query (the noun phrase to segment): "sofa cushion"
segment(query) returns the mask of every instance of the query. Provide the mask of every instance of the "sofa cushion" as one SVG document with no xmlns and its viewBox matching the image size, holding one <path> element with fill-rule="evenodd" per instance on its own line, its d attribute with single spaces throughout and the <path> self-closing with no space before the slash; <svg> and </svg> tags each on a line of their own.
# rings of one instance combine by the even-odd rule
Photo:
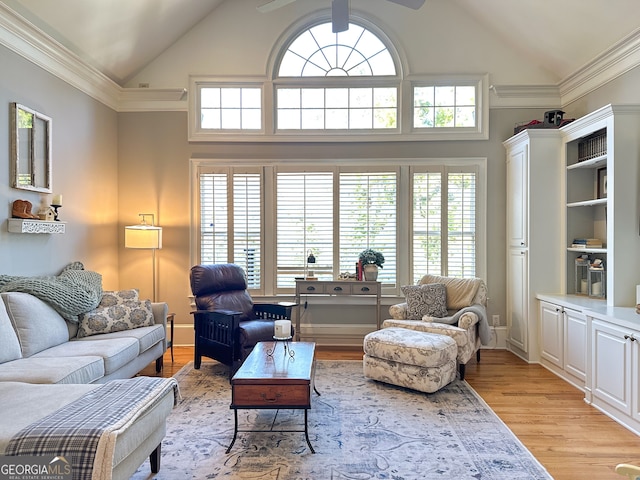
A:
<svg viewBox="0 0 640 480">
<path fill-rule="evenodd" d="M 28 357 L 43 350 L 60 344 L 69 340 L 69 331 L 66 323 L 62 316 L 51 306 L 38 298 L 29 294 L 20 292 L 6 292 L 1 295 L 21 346 L 22 356 Z"/>
<path fill-rule="evenodd" d="M 427 285 L 403 286 L 401 288 L 402 292 L 405 296 L 407 305 L 407 319 L 419 320 L 426 315 L 430 317 L 443 317 L 447 315 L 447 302 L 446 297 L 447 291 L 445 285 L 441 284 L 425 284 Z"/>
<path fill-rule="evenodd" d="M 21 358 L 22 355 L 20 345 L 14 329 L 5 307 L 4 302 L 0 298 L 0 363 L 2 363 Z"/>
<path fill-rule="evenodd" d="M 100 334 L 115 332 L 153 325 L 155 323 L 150 300 L 141 301 L 137 300 L 130 300 L 119 303 L 103 306 L 99 306 L 95 309 L 79 316 L 79 323 L 77 337 L 80 338 Z"/>
<path fill-rule="evenodd" d="M 46 384 L 56 383 L 67 384 L 92 383 L 104 377 L 104 362 L 102 357 L 96 356 L 87 356 L 85 357 L 34 357 L 24 358 L 0 364 L 0 381 L 17 381 L 29 383 Z"/>
<path fill-rule="evenodd" d="M 139 350 L 138 342 L 132 338 L 114 338 L 110 339 L 103 339 L 92 342 L 85 342 L 74 340 L 65 343 L 38 353 L 33 356 L 38 358 L 53 357 L 72 357 L 99 356 L 103 358 L 104 362 L 104 374 L 108 375 L 119 369 L 133 360 L 138 356 Z"/>
<path fill-rule="evenodd" d="M 102 297 L 98 307 L 107 307 L 115 305 L 119 305 L 133 301 L 139 301 L 139 293 L 137 289 L 126 289 L 128 290 L 110 291 L 103 291 Z"/>
<path fill-rule="evenodd" d="M 139 353 L 145 352 L 152 347 L 165 339 L 165 330 L 163 325 L 156 325 L 149 327 L 144 327 L 99 335 L 81 338 L 76 341 L 90 342 L 105 339 L 129 338 L 134 339 L 138 342 Z"/>
</svg>

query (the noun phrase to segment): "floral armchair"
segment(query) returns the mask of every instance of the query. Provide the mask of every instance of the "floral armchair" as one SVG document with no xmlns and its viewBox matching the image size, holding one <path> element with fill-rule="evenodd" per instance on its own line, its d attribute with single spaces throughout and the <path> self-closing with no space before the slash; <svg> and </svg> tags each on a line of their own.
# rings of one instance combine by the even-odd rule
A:
<svg viewBox="0 0 640 480">
<path fill-rule="evenodd" d="M 456 341 L 458 349 L 457 360 L 459 367 L 460 378 L 464 379 L 466 363 L 476 354 L 476 360 L 480 362 L 480 346 L 491 341 L 491 332 L 486 314 L 487 300 L 487 290 L 485 282 L 478 278 L 459 278 L 430 275 L 424 275 L 417 286 L 402 287 L 407 301 L 390 307 L 389 312 L 392 318 L 383 321 L 382 328 L 396 327 L 451 336 Z"/>
</svg>

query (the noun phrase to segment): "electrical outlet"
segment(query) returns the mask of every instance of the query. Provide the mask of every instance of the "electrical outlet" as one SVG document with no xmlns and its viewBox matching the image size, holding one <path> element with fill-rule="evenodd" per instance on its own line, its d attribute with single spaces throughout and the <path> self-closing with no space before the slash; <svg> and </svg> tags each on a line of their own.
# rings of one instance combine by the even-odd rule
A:
<svg viewBox="0 0 640 480">
<path fill-rule="evenodd" d="M 500 324 L 500 315 L 493 315 L 492 317 L 493 325 L 494 327 L 498 327 Z"/>
</svg>

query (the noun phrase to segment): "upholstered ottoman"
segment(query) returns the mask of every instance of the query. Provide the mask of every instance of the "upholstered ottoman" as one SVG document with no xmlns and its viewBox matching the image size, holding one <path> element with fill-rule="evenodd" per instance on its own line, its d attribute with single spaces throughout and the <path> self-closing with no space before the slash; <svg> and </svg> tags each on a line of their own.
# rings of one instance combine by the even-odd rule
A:
<svg viewBox="0 0 640 480">
<path fill-rule="evenodd" d="M 457 344 L 450 336 L 390 327 L 372 332 L 366 335 L 364 339 L 364 350 L 363 367 L 365 377 L 379 381 L 430 393 L 437 391 L 455 379 L 456 371 Z"/>
</svg>

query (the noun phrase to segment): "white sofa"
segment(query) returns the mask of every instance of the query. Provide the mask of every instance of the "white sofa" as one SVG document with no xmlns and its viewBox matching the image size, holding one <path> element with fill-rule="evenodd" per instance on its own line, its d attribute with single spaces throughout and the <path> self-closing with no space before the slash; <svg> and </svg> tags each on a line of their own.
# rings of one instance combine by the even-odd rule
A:
<svg viewBox="0 0 640 480">
<path fill-rule="evenodd" d="M 165 303 L 151 304 L 155 325 L 78 338 L 78 324 L 67 321 L 50 305 L 30 294 L 19 292 L 5 292 L 0 295 L 0 381 L 13 381 L 44 384 L 61 383 L 75 384 L 104 383 L 113 379 L 130 378 L 154 360 L 158 369 L 162 368 L 162 357 L 166 349 L 166 320 L 168 308 Z"/>
<path fill-rule="evenodd" d="M 128 479 L 146 459 L 150 459 L 151 470 L 156 473 L 160 467 L 160 446 L 165 433 L 167 418 L 176 401 L 177 386 L 174 379 L 159 379 L 144 377 L 130 379 L 155 359 L 157 369 L 162 368 L 162 356 L 166 350 L 166 320 L 168 308 L 165 303 L 146 304 L 148 325 L 109 333 L 84 332 L 84 336 L 77 336 L 82 324 L 67 321 L 49 304 L 30 294 L 21 292 L 2 292 L 0 296 L 0 402 L 3 414 L 0 423 L 0 454 L 7 454 L 7 447 L 25 427 L 31 428 L 48 415 L 74 406 L 89 393 L 92 402 L 99 402 L 101 387 L 115 384 L 111 380 L 122 379 L 130 384 L 160 382 L 162 388 L 152 396 L 134 395 L 133 411 L 120 414 L 110 413 L 110 423 L 102 434 L 93 465 L 93 478 L 103 480 Z M 111 442 L 109 448 L 102 448 L 105 442 Z M 154 319 L 149 318 L 149 307 Z"/>
</svg>

